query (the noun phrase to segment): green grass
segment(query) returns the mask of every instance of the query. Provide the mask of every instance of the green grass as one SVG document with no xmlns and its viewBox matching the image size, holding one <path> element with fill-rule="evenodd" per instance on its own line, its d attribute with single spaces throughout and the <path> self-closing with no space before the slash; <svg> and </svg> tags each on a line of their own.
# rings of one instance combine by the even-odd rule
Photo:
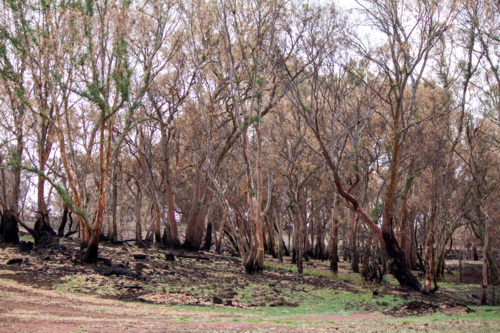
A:
<svg viewBox="0 0 500 333">
<path fill-rule="evenodd" d="M 33 241 L 33 237 L 30 235 L 26 235 L 19 233 L 19 240 L 21 241 L 30 242 L 28 241 Z"/>
<path fill-rule="evenodd" d="M 363 312 L 370 313 L 376 311 L 381 311 L 399 305 L 407 301 L 400 298 L 394 298 L 387 295 L 380 298 L 373 298 L 370 292 L 356 294 L 347 292 L 334 293 L 331 289 L 322 288 L 320 289 L 313 289 L 305 293 L 293 291 L 287 291 L 283 290 L 282 296 L 288 301 L 300 301 L 299 306 L 295 307 L 271 307 L 267 306 L 259 307 L 254 307 L 243 310 L 236 308 L 198 307 L 179 305 L 174 307 L 181 309 L 197 312 L 215 312 L 231 314 L 240 314 L 244 313 L 256 317 L 264 317 L 268 320 L 281 320 L 285 318 L 302 317 L 314 315 L 316 316 L 336 314 L 347 315 L 357 312 Z M 248 291 L 243 294 L 239 293 L 243 301 L 248 300 Z"/>
<path fill-rule="evenodd" d="M 302 274 L 318 277 L 323 277 L 332 279 L 337 280 L 341 280 L 352 281 L 357 280 L 352 275 L 346 274 L 332 274 L 332 273 L 313 270 L 304 269 Z M 280 270 L 284 270 L 289 272 L 298 273 L 297 267 L 293 266 L 287 266 L 273 263 L 269 262 L 264 262 L 264 266 L 275 269 Z"/>
</svg>

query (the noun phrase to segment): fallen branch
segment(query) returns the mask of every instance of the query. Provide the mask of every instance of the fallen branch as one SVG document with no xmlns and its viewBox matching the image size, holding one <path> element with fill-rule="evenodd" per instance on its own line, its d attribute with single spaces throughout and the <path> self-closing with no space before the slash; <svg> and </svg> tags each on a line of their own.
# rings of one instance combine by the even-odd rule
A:
<svg viewBox="0 0 500 333">
<path fill-rule="evenodd" d="M 67 238 L 72 235 L 77 233 L 78 231 L 79 230 L 74 230 L 72 231 L 68 231 L 64 236 L 64 238 Z"/>
<path fill-rule="evenodd" d="M 94 264 L 93 269 L 100 274 L 106 276 L 114 275 L 118 276 L 122 275 L 127 276 L 138 279 L 142 279 L 138 274 L 122 269 L 114 267 L 102 267 L 95 265 Z"/>
<path fill-rule="evenodd" d="M 178 256 L 177 254 L 177 257 L 182 258 L 195 259 L 206 260 L 210 260 L 210 258 L 208 258 L 200 256 L 183 255 L 179 254 Z"/>
</svg>

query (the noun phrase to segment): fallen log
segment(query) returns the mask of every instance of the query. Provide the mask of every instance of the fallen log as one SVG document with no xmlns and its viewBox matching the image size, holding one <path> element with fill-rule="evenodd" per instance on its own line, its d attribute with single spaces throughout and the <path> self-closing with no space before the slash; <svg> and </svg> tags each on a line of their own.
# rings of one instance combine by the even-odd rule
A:
<svg viewBox="0 0 500 333">
<path fill-rule="evenodd" d="M 206 260 L 210 260 L 210 258 L 199 256 L 185 255 L 179 254 L 176 256 L 180 258 L 195 259 Z"/>
<path fill-rule="evenodd" d="M 120 276 L 120 275 L 127 276 L 138 279 L 142 279 L 142 277 L 137 274 L 133 272 L 122 269 L 115 267 L 103 267 L 95 265 L 93 267 L 94 271 L 95 271 L 102 275 L 107 276 L 113 275 Z"/>
</svg>

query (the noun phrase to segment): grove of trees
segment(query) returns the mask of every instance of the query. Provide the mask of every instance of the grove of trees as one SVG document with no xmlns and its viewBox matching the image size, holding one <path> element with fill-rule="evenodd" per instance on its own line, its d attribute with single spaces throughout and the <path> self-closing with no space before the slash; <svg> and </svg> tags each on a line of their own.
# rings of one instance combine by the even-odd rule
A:
<svg viewBox="0 0 500 333">
<path fill-rule="evenodd" d="M 350 259 L 352 270 L 373 281 L 388 272 L 403 286 L 428 293 L 437 291 L 447 265 L 444 257 L 455 251 L 458 258 L 483 257 L 483 303 L 487 302 L 488 282 L 500 275 L 500 4 L 489 0 L 360 0 L 349 10 L 333 2 L 286 0 L 106 0 L 2 0 L 0 6 L 0 178 L 1 242 L 17 244 L 20 224 L 40 243 L 50 237 L 78 236 L 84 262 L 95 263 L 101 241 L 116 243 L 133 240 L 141 247 L 155 246 L 193 251 L 227 248 L 240 254 L 247 274 L 263 271 L 266 252 L 282 260 L 284 255 L 292 255 L 301 274 L 304 257 L 329 259 L 332 273 L 336 273 L 338 259 Z M 420 269 L 425 275 L 423 286 L 411 271 Z"/>
</svg>

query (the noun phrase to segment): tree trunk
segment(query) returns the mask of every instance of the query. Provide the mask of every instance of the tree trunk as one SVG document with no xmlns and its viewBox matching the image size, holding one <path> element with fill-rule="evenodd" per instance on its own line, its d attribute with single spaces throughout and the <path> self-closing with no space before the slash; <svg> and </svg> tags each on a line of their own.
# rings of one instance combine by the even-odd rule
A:
<svg viewBox="0 0 500 333">
<path fill-rule="evenodd" d="M 64 230 L 67 223 L 68 213 L 68 206 L 66 205 L 64 205 L 63 215 L 62 218 L 61 223 L 58 230 L 58 237 L 63 237 L 64 235 Z"/>
<path fill-rule="evenodd" d="M 210 251 L 212 240 L 212 224 L 213 223 L 209 222 L 206 229 L 205 243 L 202 249 L 204 251 Z"/>
<path fill-rule="evenodd" d="M 295 245 L 296 261 L 297 265 L 298 273 L 302 274 L 303 272 L 303 239 L 301 222 L 300 215 L 299 207 L 299 203 L 297 202 L 295 209 L 296 209 L 295 215 L 296 235 Z"/>
<path fill-rule="evenodd" d="M 116 243 L 118 240 L 117 214 L 117 197 L 118 193 L 117 180 L 116 163 L 113 163 L 112 169 L 111 173 L 112 173 L 111 177 L 112 181 L 112 192 L 111 197 L 112 195 L 111 210 L 111 228 L 109 234 L 109 236 L 111 243 Z"/>
<path fill-rule="evenodd" d="M 373 232 L 369 231 L 369 234 L 365 243 L 363 254 L 362 264 L 361 277 L 367 280 L 371 279 L 371 277 L 369 273 L 370 271 L 370 261 L 371 249 L 373 234 Z"/>
<path fill-rule="evenodd" d="M 137 184 L 137 189 L 138 187 L 136 202 L 136 243 L 139 247 L 143 247 L 144 246 L 142 238 L 142 229 L 141 220 L 142 200 L 142 192 L 138 183 Z"/>
<path fill-rule="evenodd" d="M 85 225 L 84 221 L 79 217 L 79 230 L 80 246 L 80 250 L 82 251 L 86 248 L 88 247 L 90 240 L 90 235 L 88 230 Z"/>
<path fill-rule="evenodd" d="M 350 251 L 352 258 L 351 264 L 351 268 L 354 273 L 359 273 L 359 255 L 357 247 L 357 238 L 358 218 L 353 211 L 352 213 L 352 217 L 351 238 L 351 247 Z"/>
<path fill-rule="evenodd" d="M 484 233 L 483 252 L 482 275 L 483 279 L 482 286 L 482 292 L 481 305 L 487 305 L 487 300 L 488 278 L 488 262 L 487 253 L 489 245 L 489 216 L 484 211 L 486 218 Z"/>
<path fill-rule="evenodd" d="M 337 195 L 334 202 L 334 206 L 332 210 L 332 221 L 330 239 L 330 270 L 332 274 L 338 274 L 338 215 L 340 199 Z"/>
<path fill-rule="evenodd" d="M 219 239 L 216 248 L 216 253 L 221 254 L 221 251 L 222 241 L 224 234 L 224 228 L 227 216 L 227 214 L 225 211 L 223 214 L 222 221 L 220 225 L 219 234 Z"/>
<path fill-rule="evenodd" d="M 204 227 L 204 219 L 202 215 L 205 201 L 207 200 L 203 200 L 202 195 L 202 179 L 201 172 L 200 168 L 198 168 L 195 179 L 196 183 L 195 193 L 190 215 L 186 229 L 185 241 L 182 246 L 185 250 L 190 251 L 198 251 L 202 243 Z"/>
<path fill-rule="evenodd" d="M 278 246 L 278 258 L 280 263 L 283 263 L 283 250 L 284 246 L 283 233 L 283 212 L 280 210 L 277 215 L 278 217 L 278 237 L 279 241 Z"/>
<path fill-rule="evenodd" d="M 277 258 L 277 255 L 275 251 L 275 243 L 274 230 L 271 226 L 271 224 L 266 214 L 264 217 L 268 233 L 269 245 L 269 251 L 273 258 Z"/>
<path fill-rule="evenodd" d="M 19 233 L 17 221 L 15 219 L 12 212 L 8 209 L 4 209 L 3 214 L 1 214 L 0 233 L 0 242 L 10 244 L 19 244 L 19 237 L 18 233 Z"/>
<path fill-rule="evenodd" d="M 344 262 L 352 260 L 351 259 L 350 253 L 349 238 L 347 237 L 348 231 L 348 226 L 347 219 L 348 219 L 346 216 L 346 223 L 343 224 L 343 245 L 342 243 L 343 251 L 343 260 Z"/>
<path fill-rule="evenodd" d="M 103 181 L 104 175 L 101 175 L 100 194 L 97 204 L 97 211 L 94 226 L 90 233 L 90 240 L 86 251 L 83 257 L 83 261 L 86 263 L 96 263 L 98 255 L 98 245 L 100 241 L 102 234 L 102 228 L 105 210 L 105 200 L 104 179 Z"/>
</svg>

